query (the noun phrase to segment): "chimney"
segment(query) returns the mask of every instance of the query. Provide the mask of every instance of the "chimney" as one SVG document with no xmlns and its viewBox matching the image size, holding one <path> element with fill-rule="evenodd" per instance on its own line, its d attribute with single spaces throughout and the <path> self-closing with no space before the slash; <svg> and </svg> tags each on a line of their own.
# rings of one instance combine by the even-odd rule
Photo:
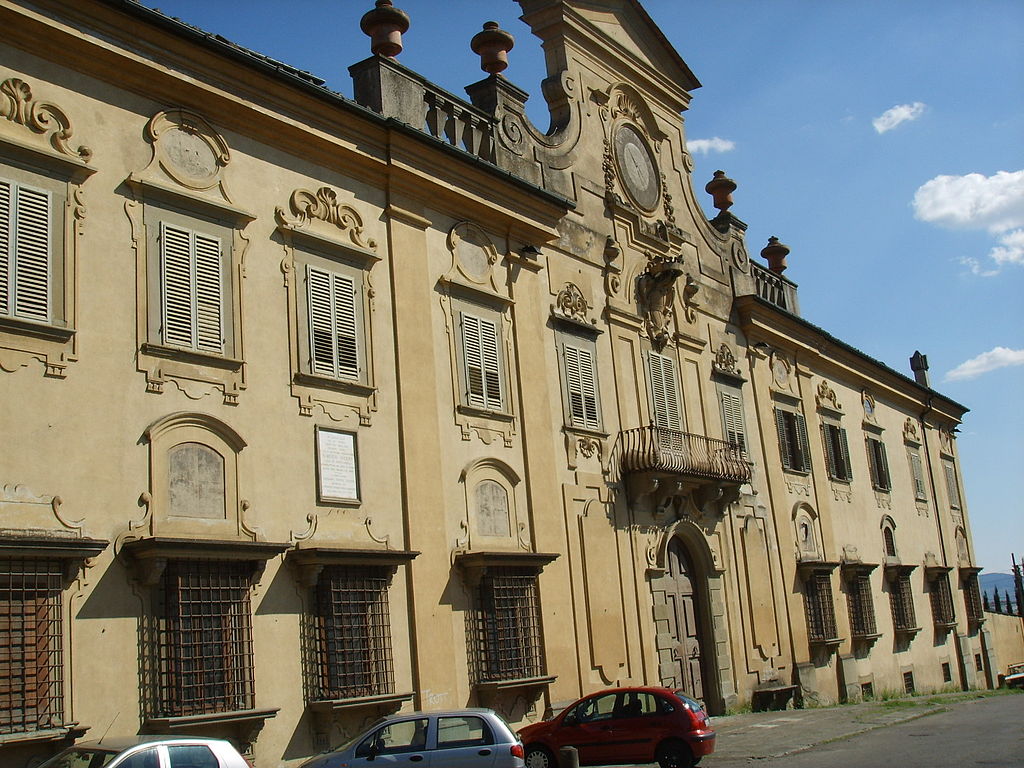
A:
<svg viewBox="0 0 1024 768">
<path fill-rule="evenodd" d="M 927 357 L 916 350 L 914 354 L 910 359 L 911 370 L 913 371 L 916 382 L 922 386 L 930 388 L 928 373 L 928 366 Z"/>
</svg>

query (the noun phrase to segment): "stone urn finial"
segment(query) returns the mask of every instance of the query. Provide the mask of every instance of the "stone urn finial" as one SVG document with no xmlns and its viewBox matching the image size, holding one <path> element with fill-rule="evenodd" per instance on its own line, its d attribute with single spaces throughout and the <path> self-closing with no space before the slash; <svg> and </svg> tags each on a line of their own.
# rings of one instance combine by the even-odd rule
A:
<svg viewBox="0 0 1024 768">
<path fill-rule="evenodd" d="M 505 70 L 508 65 L 507 53 L 514 47 L 514 39 L 512 35 L 499 27 L 498 23 L 494 21 L 484 22 L 483 30 L 475 35 L 471 40 L 471 49 L 481 57 L 481 69 L 490 74 L 496 74 Z"/>
<path fill-rule="evenodd" d="M 403 50 L 401 35 L 407 31 L 410 25 L 410 19 L 407 13 L 399 9 L 393 7 L 392 0 L 376 0 L 374 9 L 364 14 L 360 22 L 360 29 L 371 38 L 371 53 L 393 58 Z"/>
<path fill-rule="evenodd" d="M 713 204 L 715 208 L 723 212 L 727 211 L 733 204 L 732 193 L 736 190 L 737 186 L 736 182 L 726 176 L 724 171 L 718 170 L 713 173 L 713 179 L 706 184 L 705 191 L 713 197 Z"/>
<path fill-rule="evenodd" d="M 790 248 L 786 245 L 780 242 L 777 237 L 771 236 L 766 247 L 761 250 L 761 256 L 765 258 L 768 262 L 768 267 L 771 271 L 781 275 L 787 267 L 786 257 L 790 252 Z"/>
</svg>

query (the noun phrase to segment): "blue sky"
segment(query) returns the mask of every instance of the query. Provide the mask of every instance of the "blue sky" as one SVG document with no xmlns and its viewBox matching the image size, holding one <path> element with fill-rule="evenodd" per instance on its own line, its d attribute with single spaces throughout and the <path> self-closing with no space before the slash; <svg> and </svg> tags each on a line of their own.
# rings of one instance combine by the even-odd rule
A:
<svg viewBox="0 0 1024 768">
<path fill-rule="evenodd" d="M 646 0 L 645 7 L 702 83 L 685 115 L 700 200 L 704 184 L 719 167 L 739 183 L 732 212 L 748 223 L 748 248 L 756 254 L 773 234 L 791 247 L 787 276 L 799 284 L 802 316 L 908 376 L 908 358 L 917 348 L 929 357 L 932 386 L 970 408 L 958 441 L 978 562 L 990 571 L 1009 571 L 1010 551 L 1024 554 L 1024 496 L 1018 488 L 1024 464 L 1024 4 L 1018 0 L 856 0 Z M 328 87 L 351 96 L 347 67 L 369 55 L 368 41 L 357 25 L 372 1 L 302 0 L 145 0 L 165 13 L 327 79 Z M 486 20 L 496 20 L 517 39 L 505 76 L 532 94 L 529 114 L 541 128 L 548 124 L 538 83 L 544 77 L 542 53 L 512 0 L 395 0 L 413 19 L 400 61 L 456 94 L 483 75 L 468 42 Z"/>
</svg>

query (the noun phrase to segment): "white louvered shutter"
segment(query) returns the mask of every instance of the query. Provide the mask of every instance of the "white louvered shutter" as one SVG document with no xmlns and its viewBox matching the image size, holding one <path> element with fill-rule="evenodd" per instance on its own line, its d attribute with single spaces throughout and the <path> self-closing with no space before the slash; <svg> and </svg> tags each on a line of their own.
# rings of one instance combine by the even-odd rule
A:
<svg viewBox="0 0 1024 768">
<path fill-rule="evenodd" d="M 309 308 L 311 367 L 314 373 L 335 377 L 354 379 L 358 378 L 360 369 L 356 309 L 356 288 L 354 279 L 309 266 L 307 270 L 308 304 Z"/>
<path fill-rule="evenodd" d="M 484 319 L 479 319 L 486 406 L 499 411 L 502 407 L 502 401 L 501 382 L 498 349 L 498 328 L 494 322 Z"/>
<path fill-rule="evenodd" d="M 14 276 L 14 316 L 47 322 L 50 317 L 49 283 L 50 279 L 50 196 L 48 192 L 15 185 L 14 206 Z"/>
<path fill-rule="evenodd" d="M 310 363 L 313 373 L 331 376 L 336 374 L 336 355 L 333 319 L 333 304 L 331 298 L 331 280 L 328 272 L 307 266 L 307 282 L 309 326 Z"/>
<path fill-rule="evenodd" d="M 567 344 L 563 346 L 566 372 L 566 384 L 570 410 L 571 423 L 575 426 L 599 430 L 600 424 L 597 402 L 594 358 L 589 350 Z"/>
<path fill-rule="evenodd" d="M 741 450 L 746 451 L 742 412 L 742 402 L 740 397 L 730 392 L 721 392 L 722 409 L 726 440 L 739 446 Z"/>
<path fill-rule="evenodd" d="M 471 405 L 482 407 L 486 405 L 480 334 L 480 320 L 476 317 L 462 312 L 462 332 L 464 364 L 466 374 L 467 402 Z"/>
<path fill-rule="evenodd" d="M 200 350 L 222 354 L 224 350 L 224 338 L 222 317 L 223 293 L 221 243 L 218 238 L 193 232 L 195 261 L 195 293 L 196 347 Z"/>
<path fill-rule="evenodd" d="M 357 379 L 360 372 L 359 349 L 357 333 L 356 300 L 356 286 L 354 280 L 344 275 L 331 274 L 332 283 L 338 366 L 337 375 L 342 378 Z"/>
<path fill-rule="evenodd" d="M 11 220 L 11 213 L 12 185 L 8 182 L 0 180 L 0 314 L 12 314 L 9 305 L 10 288 L 9 284 L 10 278 L 11 248 L 10 250 L 12 225 Z"/>
<path fill-rule="evenodd" d="M 191 232 L 162 222 L 160 242 L 163 309 L 162 316 L 163 342 L 170 345 L 195 348 L 193 295 L 194 289 L 191 250 Z"/>
<path fill-rule="evenodd" d="M 652 351 L 648 355 L 652 394 L 654 423 L 656 427 L 680 431 L 681 427 L 681 420 L 679 402 L 676 386 L 676 378 L 674 360 L 669 357 L 661 355 Z"/>
</svg>

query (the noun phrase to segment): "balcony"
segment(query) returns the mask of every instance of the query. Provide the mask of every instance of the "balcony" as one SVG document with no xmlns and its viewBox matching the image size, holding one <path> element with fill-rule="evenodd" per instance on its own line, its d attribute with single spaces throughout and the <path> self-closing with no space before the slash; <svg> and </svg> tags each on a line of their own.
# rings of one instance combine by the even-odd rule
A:
<svg viewBox="0 0 1024 768">
<path fill-rule="evenodd" d="M 751 471 L 742 449 L 736 444 L 704 436 L 653 426 L 625 430 L 620 433 L 621 468 L 625 474 L 650 473 L 663 474 L 693 481 L 698 485 L 713 483 L 741 484 L 750 481 Z"/>
<path fill-rule="evenodd" d="M 750 266 L 756 295 L 776 306 L 793 314 L 799 315 L 799 308 L 797 300 L 797 285 L 780 274 L 765 268 L 757 263 L 751 262 Z"/>
</svg>

